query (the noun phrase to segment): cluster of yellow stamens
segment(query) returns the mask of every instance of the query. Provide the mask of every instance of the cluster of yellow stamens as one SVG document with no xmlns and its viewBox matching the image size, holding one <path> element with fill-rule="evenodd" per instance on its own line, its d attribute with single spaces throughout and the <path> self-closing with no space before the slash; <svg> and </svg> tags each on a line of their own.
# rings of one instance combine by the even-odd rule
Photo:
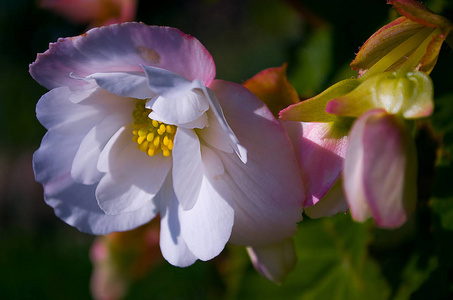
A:
<svg viewBox="0 0 453 300">
<path fill-rule="evenodd" d="M 155 155 L 162 151 L 163 156 L 169 156 L 173 147 L 174 136 L 176 132 L 177 127 L 173 125 L 168 125 L 158 121 L 149 118 L 148 116 L 152 110 L 145 108 L 146 100 L 138 100 L 132 113 L 134 119 L 133 128 L 133 136 L 132 140 L 138 144 L 137 148 L 151 156 Z"/>
</svg>

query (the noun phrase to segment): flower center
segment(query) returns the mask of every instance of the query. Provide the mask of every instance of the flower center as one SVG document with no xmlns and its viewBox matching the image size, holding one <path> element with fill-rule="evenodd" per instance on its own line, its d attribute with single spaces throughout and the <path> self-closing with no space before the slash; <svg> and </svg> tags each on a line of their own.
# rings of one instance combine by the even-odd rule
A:
<svg viewBox="0 0 453 300">
<path fill-rule="evenodd" d="M 146 100 L 138 100 L 132 113 L 134 119 L 133 128 L 133 136 L 132 140 L 138 144 L 137 148 L 142 151 L 147 153 L 150 157 L 162 151 L 162 154 L 167 157 L 169 156 L 173 147 L 174 136 L 178 127 L 172 125 L 168 125 L 158 121 L 149 118 L 148 116 L 152 110 L 145 108 Z"/>
</svg>

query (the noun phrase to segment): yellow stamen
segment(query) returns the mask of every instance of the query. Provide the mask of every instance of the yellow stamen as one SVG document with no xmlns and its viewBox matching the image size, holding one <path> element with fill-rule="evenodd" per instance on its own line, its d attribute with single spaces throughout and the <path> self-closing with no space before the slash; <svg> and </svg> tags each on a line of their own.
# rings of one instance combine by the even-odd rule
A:
<svg viewBox="0 0 453 300">
<path fill-rule="evenodd" d="M 159 146 L 160 142 L 160 137 L 159 136 L 155 137 L 155 138 L 153 142 L 154 146 L 157 147 Z"/>
<path fill-rule="evenodd" d="M 154 138 L 154 133 L 152 132 L 150 133 L 148 133 L 147 138 L 148 141 L 152 141 Z"/>
<path fill-rule="evenodd" d="M 163 155 L 167 157 L 170 155 L 170 151 L 167 149 L 163 149 Z"/>
<path fill-rule="evenodd" d="M 138 100 L 132 113 L 134 120 L 132 133 L 133 133 L 132 141 L 137 144 L 137 148 L 151 156 L 153 156 L 161 152 L 165 157 L 170 156 L 173 146 L 173 142 L 177 127 L 173 125 L 169 125 L 149 118 L 151 110 L 145 108 L 146 100 Z"/>
</svg>

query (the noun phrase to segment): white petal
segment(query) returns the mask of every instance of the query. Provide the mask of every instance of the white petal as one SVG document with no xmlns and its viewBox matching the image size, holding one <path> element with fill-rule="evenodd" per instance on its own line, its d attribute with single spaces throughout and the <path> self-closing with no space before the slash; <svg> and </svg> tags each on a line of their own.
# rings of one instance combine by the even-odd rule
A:
<svg viewBox="0 0 453 300">
<path fill-rule="evenodd" d="M 255 269 L 261 274 L 270 280 L 276 283 L 281 283 L 288 274 L 295 268 L 297 260 L 295 252 L 293 239 L 289 238 L 280 243 L 262 247 L 248 247 L 247 250 Z"/>
<path fill-rule="evenodd" d="M 233 198 L 235 210 L 235 222 L 231 242 L 240 245 L 259 247 L 278 242 L 295 234 L 298 222 L 302 220 L 302 211 L 303 193 L 300 182 L 296 183 L 300 178 L 291 178 L 286 174 L 282 174 L 277 166 L 275 173 L 262 167 L 260 163 L 249 160 L 246 167 L 242 169 L 243 163 L 234 155 L 217 152 L 223 163 L 227 172 L 222 178 L 226 181 Z M 297 185 L 289 185 L 291 181 Z"/>
<path fill-rule="evenodd" d="M 72 163 L 77 150 L 85 135 L 78 135 L 68 136 L 62 135 L 55 131 L 49 130 L 43 138 L 39 149 L 34 153 L 33 164 L 36 181 L 46 185 L 48 190 L 52 186 L 58 187 L 59 178 L 69 176 Z"/>
<path fill-rule="evenodd" d="M 189 210 L 179 210 L 179 214 L 182 234 L 187 245 L 192 253 L 201 260 L 209 260 L 218 255 L 223 249 L 230 237 L 232 228 L 234 221 L 234 211 L 231 205 L 231 196 L 222 179 L 211 180 L 204 176 L 200 193 L 195 206 Z"/>
<path fill-rule="evenodd" d="M 36 179 L 44 185 L 44 196 L 46 203 L 55 209 L 55 214 L 65 222 L 77 228 L 81 231 L 92 234 L 106 234 L 115 231 L 121 231 L 130 230 L 148 222 L 156 215 L 157 211 L 153 203 L 149 203 L 140 210 L 115 216 L 106 215 L 99 207 L 95 198 L 95 185 L 86 185 L 75 183 L 70 176 L 70 172 L 72 160 L 83 137 L 84 136 L 70 136 L 60 135 L 50 130 L 43 139 L 41 147 L 35 152 L 33 162 Z"/>
<path fill-rule="evenodd" d="M 273 116 L 265 104 L 241 85 L 215 80 L 211 86 L 212 90 L 216 93 L 228 122 L 243 146 L 247 148 L 247 164 L 243 163 L 235 153 L 231 154 L 213 149 L 220 158 L 225 169 L 225 174 L 221 176 L 226 182 L 233 196 L 235 211 L 235 222 L 230 242 L 242 245 L 258 247 L 280 242 L 294 234 L 297 229 L 297 223 L 302 219 L 302 205 L 305 197 L 302 179 L 295 154 L 290 141 L 283 127 Z"/>
<path fill-rule="evenodd" d="M 214 147 L 219 150 L 229 153 L 233 153 L 234 150 L 230 144 L 230 139 L 227 133 L 223 129 L 218 119 L 212 110 L 208 110 L 205 115 L 207 116 L 208 120 L 208 125 L 202 130 L 197 131 L 200 138 L 209 145 Z"/>
<path fill-rule="evenodd" d="M 194 206 L 200 192 L 202 183 L 203 171 L 201 155 L 200 143 L 197 136 L 193 130 L 181 128 L 178 129 L 175 135 L 174 146 L 172 153 L 173 159 L 173 185 L 176 196 L 183 209 L 190 209 Z"/>
<path fill-rule="evenodd" d="M 147 99 L 153 97 L 155 94 L 148 87 L 147 80 L 146 76 L 142 73 L 138 72 L 113 72 L 111 73 L 95 73 L 87 77 L 89 79 L 94 79 L 99 86 L 104 89 L 114 94 L 125 97 L 129 97 L 141 99 Z"/>
<path fill-rule="evenodd" d="M 202 146 L 201 148 L 201 152 L 203 164 L 203 172 L 209 176 L 210 178 L 217 179 L 220 175 L 224 174 L 225 170 L 223 164 L 217 154 L 207 146 Z"/>
<path fill-rule="evenodd" d="M 186 123 L 177 125 L 181 128 L 194 129 L 201 129 L 205 128 L 208 124 L 208 120 L 207 113 L 204 113 L 197 119 L 193 121 Z M 151 111 L 151 113 L 150 116 L 152 113 Z"/>
<path fill-rule="evenodd" d="M 197 259 L 188 248 L 181 234 L 180 222 L 178 218 L 178 209 L 179 203 L 174 194 L 172 187 L 171 176 L 170 173 L 160 191 L 156 197 L 160 204 L 161 227 L 160 232 L 160 246 L 163 257 L 171 264 L 180 267 L 185 267 L 194 263 Z"/>
<path fill-rule="evenodd" d="M 226 120 L 221 106 L 218 99 L 213 91 L 203 86 L 203 91 L 205 95 L 209 102 L 210 108 L 216 117 L 220 126 L 225 134 L 229 137 L 230 141 L 230 145 L 234 150 L 244 164 L 247 162 L 247 153 L 246 149 L 240 144 L 234 132 L 229 125 Z M 225 95 L 228 97 L 234 97 L 234 95 Z"/>
<path fill-rule="evenodd" d="M 72 93 L 71 94 L 68 99 L 72 102 L 74 103 L 78 103 L 90 97 L 101 88 L 93 81 L 92 83 L 88 83 L 81 87 L 79 86 L 71 86 L 69 87 Z"/>
<path fill-rule="evenodd" d="M 304 209 L 306 214 L 311 218 L 330 217 L 336 214 L 341 212 L 345 213 L 349 207 L 348 203 L 344 194 L 341 177 L 334 183 L 334 184 L 326 194 L 314 205 Z"/>
<path fill-rule="evenodd" d="M 102 123 L 92 128 L 83 139 L 72 164 L 71 173 L 72 178 L 77 182 L 85 184 L 92 184 L 99 181 L 103 175 L 97 168 L 97 163 L 102 150 L 110 139 L 126 121 L 121 118 L 121 115 L 113 115 L 105 119 L 104 119 Z"/>
<path fill-rule="evenodd" d="M 204 95 L 197 90 L 187 90 L 184 94 L 177 96 L 172 95 L 168 97 L 158 96 L 147 103 L 146 107 L 153 110 L 151 111 L 150 118 L 169 124 L 177 125 L 190 123 L 198 119 L 208 110 L 209 106 Z"/>
<path fill-rule="evenodd" d="M 161 187 L 168 172 L 171 166 L 171 159 L 160 154 L 150 157 L 145 153 L 137 149 L 136 144 L 132 142 L 128 132 L 123 132 L 112 146 L 113 150 L 118 144 L 120 151 L 111 150 L 109 158 L 109 171 L 101 180 L 96 190 L 96 197 L 102 210 L 109 214 L 113 215 L 136 210 L 152 200 Z M 125 146 L 125 140 L 129 140 L 129 144 Z"/>
<path fill-rule="evenodd" d="M 142 66 L 143 69 L 146 75 L 149 88 L 156 94 L 161 96 L 170 98 L 173 97 L 177 98 L 182 96 L 192 89 L 194 87 L 191 81 L 177 74 L 162 68 L 155 67 L 149 66 Z"/>
<path fill-rule="evenodd" d="M 128 131 L 132 133 L 132 128 L 123 126 L 112 136 L 105 146 L 100 154 L 99 159 L 97 163 L 97 169 L 101 172 L 106 173 L 110 171 L 110 163 L 114 160 L 113 157 L 118 157 L 121 152 L 130 144 L 132 139 L 127 139 L 127 133 Z"/>
<path fill-rule="evenodd" d="M 60 87 L 52 90 L 42 96 L 37 105 L 36 109 L 37 117 L 41 124 L 49 130 L 71 135 L 76 134 L 83 134 L 88 132 L 93 127 L 99 123 L 105 117 L 104 113 L 95 107 L 75 104 L 69 100 L 72 93 L 70 89 L 66 87 Z"/>
</svg>

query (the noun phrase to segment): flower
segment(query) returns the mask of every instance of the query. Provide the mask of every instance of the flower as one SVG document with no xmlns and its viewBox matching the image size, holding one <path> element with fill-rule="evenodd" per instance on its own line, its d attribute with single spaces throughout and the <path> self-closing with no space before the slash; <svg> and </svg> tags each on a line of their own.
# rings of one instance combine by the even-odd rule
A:
<svg viewBox="0 0 453 300">
<path fill-rule="evenodd" d="M 90 27 L 94 27 L 103 25 L 107 25 L 129 21 L 133 21 L 135 18 L 137 4 L 137 0 L 40 0 L 40 7 L 51 10 L 65 17 L 70 21 L 76 24 L 85 24 L 90 23 Z"/>
<path fill-rule="evenodd" d="M 174 28 L 150 26 L 140 23 L 126 23 L 93 29 L 80 36 L 58 40 L 30 66 L 30 73 L 36 81 L 51 90 L 38 101 L 37 117 L 48 131 L 34 157 L 35 178 L 43 184 L 45 200 L 62 220 L 84 232 L 98 234 L 129 230 L 149 222 L 159 213 L 161 218 L 160 245 L 164 259 L 177 266 L 188 266 L 198 259 L 209 260 L 220 253 L 228 241 L 240 245 L 260 247 L 282 242 L 294 234 L 301 216 L 300 208 L 304 199 L 303 185 L 293 149 L 284 129 L 263 103 L 241 85 L 214 79 L 215 67 L 211 56 L 198 40 Z"/>
<path fill-rule="evenodd" d="M 286 72 L 287 65 L 286 63 L 281 67 L 276 67 L 263 70 L 244 82 L 243 85 L 255 94 L 258 98 L 264 102 L 273 114 L 277 117 L 280 111 L 284 108 L 292 104 L 299 102 L 299 98 L 295 89 L 287 79 Z"/>
<path fill-rule="evenodd" d="M 429 116 L 433 110 L 433 92 L 431 79 L 424 72 L 411 72 L 406 74 L 397 72 L 385 72 L 369 78 L 350 93 L 332 100 L 326 106 L 326 112 L 346 117 L 357 117 L 349 134 L 349 143 L 346 154 L 343 172 L 343 185 L 353 218 L 358 221 L 363 221 L 372 216 L 378 226 L 384 228 L 395 228 L 404 224 L 415 207 L 416 197 L 416 183 L 417 165 L 415 144 L 411 136 L 411 125 L 408 120 Z"/>
<path fill-rule="evenodd" d="M 336 97 L 346 94 L 359 85 L 358 79 L 347 79 L 334 85 L 318 95 L 290 106 L 280 112 L 280 117 L 295 148 L 305 184 L 307 197 L 304 203 L 305 212 L 312 217 L 330 216 L 347 210 L 346 202 L 339 189 L 329 193 L 340 179 L 348 144 L 348 134 L 351 124 L 351 118 L 326 113 L 325 108 L 328 102 Z M 315 205 L 317 210 L 322 209 L 312 213 Z"/>
<path fill-rule="evenodd" d="M 265 69 L 243 83 L 244 86 L 251 91 L 268 106 L 270 110 L 274 115 L 278 115 L 280 109 L 292 103 L 297 103 L 299 99 L 297 93 L 294 88 L 288 81 L 286 77 L 286 63 L 281 67 Z M 286 276 L 295 268 L 297 261 L 293 239 L 289 238 L 279 243 L 276 243 L 260 247 L 247 247 L 247 251 L 256 270 L 262 275 L 272 281 L 279 284 L 283 282 Z"/>
<path fill-rule="evenodd" d="M 381 28 L 368 39 L 360 49 L 351 65 L 352 69 L 357 70 L 360 75 L 372 76 L 379 73 L 399 70 L 404 63 L 407 70 L 415 70 L 424 72 L 429 74 L 436 64 L 440 49 L 443 43 L 447 38 L 453 29 L 453 24 L 447 19 L 434 13 L 419 2 L 412 0 L 388 0 L 402 16 Z"/>
<path fill-rule="evenodd" d="M 389 0 L 403 16 L 380 29 L 367 40 L 351 64 L 352 68 L 359 71 L 359 78 L 346 79 L 334 85 L 315 97 L 290 106 L 280 112 L 280 119 L 298 122 L 300 130 L 294 129 L 295 134 L 288 130 L 299 156 L 302 168 L 313 167 L 312 161 L 316 161 L 319 167 L 315 173 L 304 172 L 308 194 L 305 207 L 315 204 L 322 198 L 322 204 L 305 211 L 316 216 L 330 215 L 343 207 L 340 200 L 346 197 L 353 218 L 361 222 L 372 216 L 378 227 L 393 228 L 403 225 L 416 204 L 416 170 L 415 145 L 410 133 L 413 124 L 412 120 L 429 116 L 433 110 L 433 100 L 432 83 L 428 75 L 434 67 L 442 44 L 453 29 L 453 25 L 446 19 L 433 13 L 418 2 L 410 0 Z M 341 178 L 345 195 L 339 193 L 338 184 Z M 337 154 L 337 163 L 333 163 L 330 158 Z M 336 197 L 340 201 L 334 201 L 331 197 Z"/>
<path fill-rule="evenodd" d="M 93 269 L 91 277 L 91 292 L 94 299 L 102 300 L 107 299 L 111 300 L 124 298 L 131 283 L 145 276 L 152 269 L 162 261 L 162 257 L 159 250 L 159 226 L 158 219 L 154 219 L 153 221 L 133 230 L 124 232 L 114 232 L 104 236 L 100 236 L 95 239 L 90 251 L 90 257 L 93 265 Z"/>
<path fill-rule="evenodd" d="M 262 247 L 247 247 L 247 251 L 256 270 L 261 274 L 270 280 L 278 284 L 281 284 L 286 276 L 295 268 L 297 261 L 294 246 L 294 242 L 292 238 L 289 238 L 280 243 L 277 243 Z"/>
<path fill-rule="evenodd" d="M 394 228 L 402 225 L 413 210 L 416 199 L 416 165 L 415 146 L 410 133 L 411 124 L 405 121 L 429 116 L 433 110 L 433 93 L 431 80 L 425 73 L 416 71 L 405 73 L 403 68 L 396 72 L 383 72 L 370 77 L 363 76 L 358 79 L 347 79 L 336 84 L 319 95 L 291 106 L 281 112 L 280 117 L 286 120 L 316 121 L 289 123 L 291 127 L 285 126 L 298 154 L 301 167 L 308 171 L 304 171 L 309 198 L 316 199 L 307 205 L 308 197 L 304 205 L 306 213 L 312 217 L 328 216 L 346 210 L 344 198 L 347 202 L 353 218 L 358 221 L 363 221 L 372 216 L 377 225 L 384 228 Z M 345 196 L 337 187 L 341 177 Z M 319 169 L 312 171 L 316 164 Z"/>
</svg>

